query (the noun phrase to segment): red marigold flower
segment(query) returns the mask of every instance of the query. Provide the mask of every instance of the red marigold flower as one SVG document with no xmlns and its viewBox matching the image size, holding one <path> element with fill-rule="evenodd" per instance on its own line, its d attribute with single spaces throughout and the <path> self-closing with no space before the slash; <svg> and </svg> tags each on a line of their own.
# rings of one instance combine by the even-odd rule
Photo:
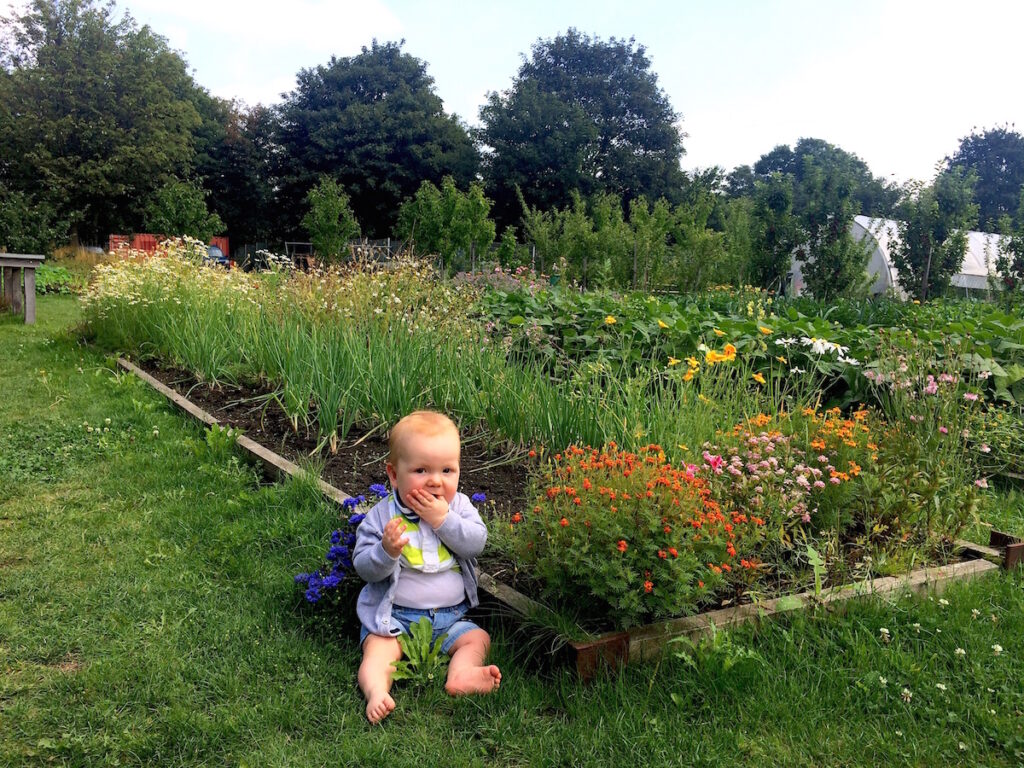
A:
<svg viewBox="0 0 1024 768">
<path fill-rule="evenodd" d="M 511 521 L 513 523 L 518 523 L 522 521 L 522 516 L 521 514 L 517 512 L 512 516 Z"/>
<path fill-rule="evenodd" d="M 698 580 L 698 587 L 700 588 L 704 588 L 705 585 L 703 581 Z"/>
<path fill-rule="evenodd" d="M 628 545 L 625 540 L 619 540 L 617 544 L 617 549 L 621 552 L 626 552 Z"/>
<path fill-rule="evenodd" d="M 659 550 L 657 554 L 660 559 L 666 559 L 667 557 L 667 553 L 663 550 Z"/>
<path fill-rule="evenodd" d="M 581 501 L 580 497 L 576 496 L 573 500 L 573 504 L 576 505 L 580 505 Z"/>
<path fill-rule="evenodd" d="M 560 519 L 560 526 L 565 527 L 569 525 L 569 521 L 564 517 Z"/>
<path fill-rule="evenodd" d="M 671 526 L 667 525 L 665 525 L 663 530 L 666 534 L 671 533 Z"/>
<path fill-rule="evenodd" d="M 654 586 L 652 582 L 648 580 L 644 582 L 644 587 L 645 593 L 649 593 L 653 590 L 653 586 Z"/>
<path fill-rule="evenodd" d="M 591 490 L 592 486 L 591 482 L 588 478 L 584 478 L 582 485 L 583 485 L 584 490 Z"/>
<path fill-rule="evenodd" d="M 670 555 L 674 558 L 678 557 L 678 552 L 674 547 L 670 547 L 668 551 Z"/>
<path fill-rule="evenodd" d="M 528 457 L 531 458 L 535 458 L 537 454 L 535 450 L 530 450 L 528 453 Z"/>
</svg>

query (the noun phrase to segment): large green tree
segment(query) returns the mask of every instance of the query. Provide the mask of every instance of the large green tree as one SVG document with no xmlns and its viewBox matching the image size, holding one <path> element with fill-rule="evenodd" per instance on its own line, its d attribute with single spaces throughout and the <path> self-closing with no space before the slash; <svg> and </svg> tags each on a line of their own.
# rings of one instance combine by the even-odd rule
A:
<svg viewBox="0 0 1024 768">
<path fill-rule="evenodd" d="M 1024 186 L 1024 137 L 1007 126 L 1003 126 L 971 134 L 961 140 L 959 147 L 952 157 L 946 157 L 947 169 L 961 168 L 966 172 L 973 171 L 977 179 L 974 188 L 974 199 L 978 206 L 978 224 L 984 231 L 997 231 L 1001 217 L 1012 216 L 1016 213 L 1019 197 Z"/>
<path fill-rule="evenodd" d="M 188 176 L 193 156 L 192 133 L 201 121 L 191 98 L 195 88 L 182 58 L 146 26 L 139 28 L 128 14 L 116 21 L 113 1 L 102 5 L 94 0 L 32 0 L 23 13 L 0 18 L 0 180 L 10 190 L 29 194 L 84 239 L 101 243 L 111 231 L 138 228 L 150 197 L 170 178 Z"/>
<path fill-rule="evenodd" d="M 421 254 L 439 255 L 445 269 L 465 268 L 471 264 L 470 253 L 484 254 L 495 239 L 495 226 L 489 217 L 491 205 L 479 183 L 473 183 L 465 193 L 458 189 L 451 176 L 443 178 L 440 188 L 428 181 L 423 182 L 415 196 L 402 205 L 399 215 L 397 233 L 414 245 Z"/>
<path fill-rule="evenodd" d="M 734 170 L 730 178 L 730 188 L 739 191 L 750 190 L 754 180 L 766 181 L 775 173 L 792 176 L 794 180 L 794 213 L 799 216 L 806 210 L 814 193 L 815 174 L 823 174 L 831 186 L 842 191 L 842 196 L 856 202 L 857 212 L 876 217 L 889 217 L 900 198 L 899 188 L 873 175 L 866 163 L 854 154 L 823 140 L 814 138 L 801 138 L 792 149 L 787 145 L 780 145 L 764 155 L 753 166 L 752 174 L 746 173 L 746 165 Z"/>
<path fill-rule="evenodd" d="M 454 116 L 446 115 L 423 61 L 401 50 L 403 43 L 374 43 L 353 57 L 332 58 L 327 65 L 300 71 L 296 89 L 288 94 L 280 108 L 279 156 L 280 203 L 293 231 L 298 232 L 307 192 L 322 174 L 335 179 L 350 193 L 352 209 L 367 234 L 380 237 L 390 235 L 402 200 L 414 195 L 424 179 L 436 183 L 449 174 L 463 187 L 475 177 L 479 157 L 465 129 Z"/>
<path fill-rule="evenodd" d="M 951 279 L 961 268 L 967 248 L 967 232 L 976 221 L 977 207 L 972 200 L 972 188 L 975 182 L 975 175 L 960 168 L 955 169 L 938 175 L 933 184 L 927 187 L 918 183 L 909 184 L 898 211 L 900 240 L 892 254 L 900 285 L 906 292 L 922 301 L 941 295 L 949 288 Z"/>
<path fill-rule="evenodd" d="M 480 113 L 483 126 L 477 137 L 484 146 L 485 178 L 489 196 L 495 201 L 496 216 L 505 224 L 518 220 L 523 211 L 516 188 L 528 207 L 544 210 L 572 207 L 574 191 L 588 197 L 607 191 L 628 201 L 642 194 L 653 201 L 663 196 L 675 203 L 684 178 L 680 165 L 683 150 L 679 119 L 657 81 L 644 47 L 630 40 L 601 40 L 570 29 L 565 34 L 535 43 L 530 57 L 523 62 L 509 91 L 490 93 Z"/>
</svg>

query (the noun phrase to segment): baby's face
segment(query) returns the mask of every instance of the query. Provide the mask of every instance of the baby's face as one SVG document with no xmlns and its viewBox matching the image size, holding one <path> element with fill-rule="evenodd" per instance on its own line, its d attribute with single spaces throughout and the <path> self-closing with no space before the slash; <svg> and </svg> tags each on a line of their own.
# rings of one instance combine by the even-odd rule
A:
<svg viewBox="0 0 1024 768">
<path fill-rule="evenodd" d="M 386 463 L 387 474 L 392 485 L 403 499 L 407 499 L 409 492 L 421 488 L 450 504 L 456 495 L 460 468 L 460 447 L 458 435 L 452 430 L 433 435 L 412 434 L 408 437 L 398 461 Z"/>
</svg>

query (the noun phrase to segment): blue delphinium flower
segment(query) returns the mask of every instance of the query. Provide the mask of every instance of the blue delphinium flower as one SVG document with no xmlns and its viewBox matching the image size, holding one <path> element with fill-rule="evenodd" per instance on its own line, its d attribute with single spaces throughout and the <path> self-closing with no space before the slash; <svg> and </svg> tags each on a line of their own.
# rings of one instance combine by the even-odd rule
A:
<svg viewBox="0 0 1024 768">
<path fill-rule="evenodd" d="M 312 603 L 316 603 L 320 598 L 320 593 L 319 588 L 311 587 L 306 590 L 305 594 L 305 598 L 308 602 Z"/>
<path fill-rule="evenodd" d="M 294 582 L 297 584 L 307 584 L 310 577 L 310 573 L 299 573 L 294 576 Z"/>
<path fill-rule="evenodd" d="M 353 509 L 359 503 L 358 498 L 350 497 L 345 499 L 342 503 L 343 509 Z"/>
<path fill-rule="evenodd" d="M 471 496 L 471 501 L 475 503 L 481 503 L 486 501 L 486 494 L 482 493 L 476 493 Z"/>
<path fill-rule="evenodd" d="M 360 495 L 356 497 L 357 504 L 361 504 L 363 503 L 367 500 L 366 499 L 365 495 Z"/>
<path fill-rule="evenodd" d="M 351 525 L 358 525 L 367 516 L 363 513 L 357 513 L 349 516 L 348 523 Z"/>
<path fill-rule="evenodd" d="M 388 497 L 389 491 L 386 485 L 380 484 L 374 484 L 369 487 L 370 491 L 376 495 L 381 498 Z"/>
<path fill-rule="evenodd" d="M 342 532 L 339 530 L 334 530 L 331 535 L 331 540 L 330 538 L 332 544 L 338 544 L 342 536 Z"/>
<path fill-rule="evenodd" d="M 333 573 L 325 577 L 322 582 L 322 587 L 326 589 L 331 589 L 336 587 L 342 582 L 342 578 L 337 575 Z"/>
<path fill-rule="evenodd" d="M 342 540 L 345 545 L 351 548 L 355 546 L 356 540 L 356 536 L 353 532 L 343 535 Z"/>
<path fill-rule="evenodd" d="M 343 558 L 347 558 L 349 554 L 349 550 L 347 546 L 336 544 L 330 547 L 326 556 L 327 560 L 332 561 L 336 561 Z"/>
</svg>

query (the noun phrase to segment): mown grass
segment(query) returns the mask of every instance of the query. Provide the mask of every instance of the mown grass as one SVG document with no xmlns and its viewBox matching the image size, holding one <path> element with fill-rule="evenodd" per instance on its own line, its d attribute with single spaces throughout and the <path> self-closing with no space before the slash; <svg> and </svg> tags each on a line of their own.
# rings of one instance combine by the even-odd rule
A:
<svg viewBox="0 0 1024 768">
<path fill-rule="evenodd" d="M 319 562 L 335 513 L 301 485 L 265 485 L 247 465 L 206 447 L 201 431 L 130 376 L 116 373 L 104 355 L 79 345 L 67 330 L 79 316 L 74 299 L 44 298 L 35 328 L 0 319 L 0 733 L 0 765 L 271 765 L 508 766 L 777 764 L 782 765 L 1018 765 L 1023 761 L 1024 579 L 1003 573 L 950 589 L 941 599 L 897 598 L 852 604 L 844 614 L 800 615 L 731 633 L 724 644 L 695 653 L 696 668 L 671 656 L 586 686 L 562 671 L 536 672 L 516 635 L 495 629 L 495 657 L 506 675 L 500 692 L 486 699 L 449 700 L 440 690 L 395 689 L 400 709 L 381 726 L 367 725 L 356 684 L 356 628 L 313 621 L 297 600 L 292 575 Z M 1021 495 L 1002 494 L 987 507 L 998 527 L 1022 530 Z"/>
</svg>

